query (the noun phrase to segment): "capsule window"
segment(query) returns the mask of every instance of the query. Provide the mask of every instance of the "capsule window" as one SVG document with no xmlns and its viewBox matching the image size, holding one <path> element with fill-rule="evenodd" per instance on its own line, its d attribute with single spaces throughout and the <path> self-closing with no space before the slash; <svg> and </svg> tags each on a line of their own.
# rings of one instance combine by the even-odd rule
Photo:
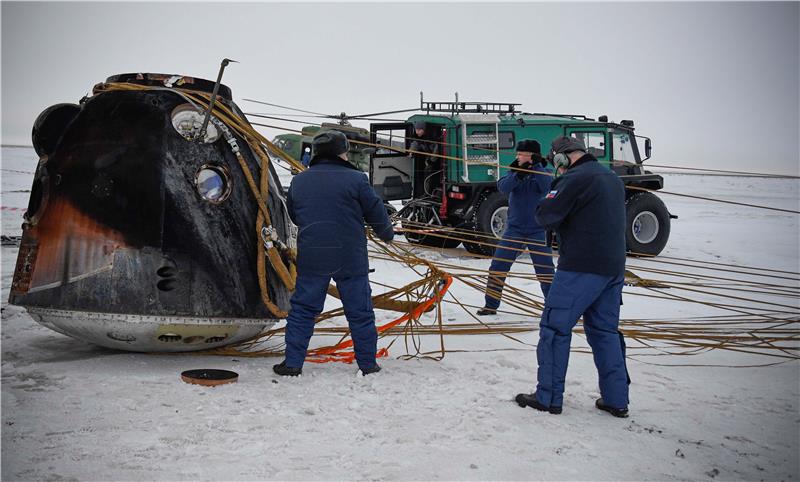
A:
<svg viewBox="0 0 800 482">
<path fill-rule="evenodd" d="M 221 203 L 227 199 L 231 191 L 231 182 L 227 169 L 221 166 L 206 164 L 200 168 L 197 172 L 195 180 L 198 193 L 200 197 L 209 202 L 216 204 Z"/>
<path fill-rule="evenodd" d="M 204 119 L 204 114 L 200 112 L 193 106 L 189 104 L 183 104 L 178 106 L 172 111 L 171 118 L 172 124 L 176 131 L 183 137 L 188 140 L 196 140 L 201 129 Z M 219 137 L 219 132 L 213 123 L 209 122 L 206 128 L 206 132 L 202 139 L 204 143 L 211 143 L 216 141 Z"/>
</svg>

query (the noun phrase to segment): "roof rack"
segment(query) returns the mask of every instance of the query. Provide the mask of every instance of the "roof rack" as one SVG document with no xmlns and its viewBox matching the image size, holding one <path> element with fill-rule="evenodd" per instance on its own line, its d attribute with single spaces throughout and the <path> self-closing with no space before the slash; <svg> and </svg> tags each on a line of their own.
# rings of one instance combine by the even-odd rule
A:
<svg viewBox="0 0 800 482">
<path fill-rule="evenodd" d="M 423 96 L 423 92 L 420 92 L 420 109 L 428 113 L 433 112 L 449 112 L 454 114 L 459 113 L 512 113 L 516 112 L 516 107 L 522 105 L 518 103 L 488 102 L 460 102 L 458 99 L 458 93 L 455 93 L 455 101 L 439 102 L 425 102 Z"/>
<path fill-rule="evenodd" d="M 584 115 L 570 114 L 565 114 L 543 113 L 526 113 L 528 112 L 522 114 L 546 116 L 561 117 L 586 120 L 591 121 L 596 120 L 588 117 Z"/>
</svg>

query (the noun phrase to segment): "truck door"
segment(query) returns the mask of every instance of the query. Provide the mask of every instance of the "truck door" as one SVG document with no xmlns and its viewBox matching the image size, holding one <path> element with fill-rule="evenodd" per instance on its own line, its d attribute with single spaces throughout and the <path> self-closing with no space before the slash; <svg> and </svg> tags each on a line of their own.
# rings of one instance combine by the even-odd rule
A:
<svg viewBox="0 0 800 482">
<path fill-rule="evenodd" d="M 370 142 L 377 145 L 374 153 L 370 154 L 369 171 L 370 182 L 378 195 L 385 201 L 411 199 L 413 191 L 413 158 L 405 153 L 406 139 L 410 134 L 410 124 L 404 123 L 378 123 L 370 125 Z"/>
<path fill-rule="evenodd" d="M 462 182 L 491 182 L 499 179 L 500 158 L 499 147 L 499 117 L 495 115 L 477 114 L 461 114 L 461 134 L 463 145 L 461 156 L 463 160 L 463 168 L 461 178 Z"/>
</svg>

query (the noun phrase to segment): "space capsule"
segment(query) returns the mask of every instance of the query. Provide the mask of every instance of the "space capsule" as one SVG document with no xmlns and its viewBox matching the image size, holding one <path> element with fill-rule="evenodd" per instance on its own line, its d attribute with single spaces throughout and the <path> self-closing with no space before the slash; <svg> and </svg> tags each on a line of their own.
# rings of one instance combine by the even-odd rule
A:
<svg viewBox="0 0 800 482">
<path fill-rule="evenodd" d="M 133 73 L 111 76 L 77 104 L 56 104 L 40 114 L 33 128 L 33 145 L 40 158 L 33 181 L 9 302 L 24 307 L 37 322 L 60 333 L 103 346 L 134 351 L 176 352 L 214 348 L 248 339 L 274 324 L 288 309 L 291 286 L 281 280 L 291 262 L 291 225 L 286 212 L 282 187 L 271 162 L 265 170 L 264 155 L 274 155 L 223 121 L 217 113 L 207 116 L 197 99 L 215 100 L 218 107 L 248 126 L 228 87 L 213 82 L 187 76 Z M 259 251 L 276 244 L 283 248 L 260 269 L 263 279 L 259 280 Z M 253 184 L 268 186 L 260 208 Z M 259 212 L 269 214 L 269 222 L 258 231 Z"/>
</svg>

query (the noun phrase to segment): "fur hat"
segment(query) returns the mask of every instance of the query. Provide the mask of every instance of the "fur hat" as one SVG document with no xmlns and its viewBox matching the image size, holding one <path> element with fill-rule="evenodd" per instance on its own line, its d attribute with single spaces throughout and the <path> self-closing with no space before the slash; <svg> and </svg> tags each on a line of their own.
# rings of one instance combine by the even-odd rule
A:
<svg viewBox="0 0 800 482">
<path fill-rule="evenodd" d="M 520 151 L 529 152 L 536 154 L 541 154 L 541 148 L 540 143 L 534 140 L 529 139 L 525 139 L 518 142 L 516 149 L 516 151 Z"/>
<path fill-rule="evenodd" d="M 313 157 L 324 157 L 322 156 L 335 157 L 349 151 L 349 143 L 347 137 L 341 132 L 334 130 L 328 130 L 315 135 L 312 141 Z"/>
</svg>

